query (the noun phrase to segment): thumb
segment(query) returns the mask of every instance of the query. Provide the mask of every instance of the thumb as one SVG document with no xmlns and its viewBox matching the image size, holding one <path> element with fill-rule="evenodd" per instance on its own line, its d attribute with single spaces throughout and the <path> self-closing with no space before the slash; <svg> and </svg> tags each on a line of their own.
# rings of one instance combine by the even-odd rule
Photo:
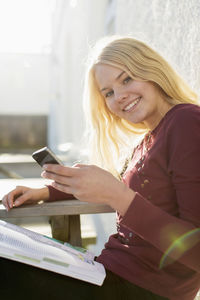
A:
<svg viewBox="0 0 200 300">
<path fill-rule="evenodd" d="M 86 164 L 84 164 L 77 162 L 75 164 L 74 163 L 72 167 L 81 168 L 89 166 Z"/>
</svg>

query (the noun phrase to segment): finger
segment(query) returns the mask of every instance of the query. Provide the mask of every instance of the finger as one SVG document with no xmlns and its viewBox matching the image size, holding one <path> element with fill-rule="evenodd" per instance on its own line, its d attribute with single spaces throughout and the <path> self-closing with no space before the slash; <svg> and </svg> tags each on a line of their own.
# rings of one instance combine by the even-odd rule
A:
<svg viewBox="0 0 200 300">
<path fill-rule="evenodd" d="M 7 202 L 10 209 L 13 207 L 14 197 L 13 193 L 9 193 L 7 197 Z"/>
<path fill-rule="evenodd" d="M 12 208 L 13 206 L 13 204 L 16 198 L 22 194 L 23 194 L 23 188 L 22 186 L 18 186 L 6 196 L 9 196 L 7 197 L 8 201 L 9 208 Z"/>
<path fill-rule="evenodd" d="M 16 188 L 3 197 L 2 202 L 6 209 L 9 210 L 13 207 L 13 203 L 14 201 L 17 197 L 18 196 L 22 194 L 23 194 L 24 190 L 25 187 L 21 186 L 16 186 Z"/>
<path fill-rule="evenodd" d="M 7 199 L 5 200 L 7 200 L 7 204 L 10 210 L 13 206 L 14 198 L 15 197 L 20 194 L 22 193 L 17 193 L 14 191 L 13 191 L 11 192 L 7 195 Z"/>
<path fill-rule="evenodd" d="M 72 177 L 62 176 L 61 176 L 57 174 L 45 171 L 43 171 L 41 175 L 43 177 L 57 182 L 61 184 L 68 185 L 66 186 L 71 186 L 73 184 L 74 180 Z"/>
<path fill-rule="evenodd" d="M 7 211 L 11 210 L 10 209 L 9 205 L 8 204 L 8 195 L 5 195 L 2 200 L 2 202 Z"/>
<path fill-rule="evenodd" d="M 45 164 L 43 167 L 44 170 L 50 172 L 61 175 L 70 177 L 72 176 L 76 176 L 78 172 L 79 168 L 75 167 L 62 166 L 57 164 Z"/>
<path fill-rule="evenodd" d="M 88 164 L 84 164 L 80 163 L 76 162 L 78 163 L 74 163 L 73 166 L 73 167 L 80 168 L 88 167 L 89 165 Z"/>
<path fill-rule="evenodd" d="M 17 207 L 21 205 L 31 198 L 30 192 L 27 191 L 27 192 L 23 194 L 14 201 L 14 206 Z"/>
</svg>

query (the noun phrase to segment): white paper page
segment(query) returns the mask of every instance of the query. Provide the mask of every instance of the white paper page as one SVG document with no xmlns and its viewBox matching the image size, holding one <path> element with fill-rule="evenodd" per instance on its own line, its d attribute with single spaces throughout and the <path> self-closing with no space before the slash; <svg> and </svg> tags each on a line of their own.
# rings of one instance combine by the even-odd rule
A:
<svg viewBox="0 0 200 300">
<path fill-rule="evenodd" d="M 79 266 L 79 268 L 83 268 L 89 270 L 93 270 L 94 261 L 89 261 L 84 258 L 81 253 L 77 254 L 71 253 L 47 244 L 42 243 L 36 240 L 32 239 L 32 237 L 28 236 L 23 233 L 15 231 L 11 228 L 4 225 L 0 221 L 0 246 L 4 247 L 13 251 L 25 253 L 31 257 L 45 258 L 44 257 L 55 260 L 76 266 Z M 33 236 L 37 235 L 35 232 Z"/>
<path fill-rule="evenodd" d="M 63 243 L 59 241 L 57 241 L 49 237 L 47 237 L 24 228 L 7 222 L 3 221 L 0 220 L 0 225 L 4 226 L 13 230 L 16 232 L 20 232 L 20 233 L 24 234 L 34 240 L 45 244 L 46 245 L 50 245 L 68 252 L 76 255 L 82 258 L 82 260 L 88 261 L 91 264 L 94 258 L 94 254 L 82 248 L 78 250 L 69 244 L 67 243 Z"/>
</svg>

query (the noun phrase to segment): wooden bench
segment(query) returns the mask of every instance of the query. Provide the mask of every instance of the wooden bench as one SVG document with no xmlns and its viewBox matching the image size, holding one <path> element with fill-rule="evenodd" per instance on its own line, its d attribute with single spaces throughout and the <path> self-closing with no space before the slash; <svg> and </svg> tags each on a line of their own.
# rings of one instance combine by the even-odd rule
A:
<svg viewBox="0 0 200 300">
<path fill-rule="evenodd" d="M 14 208 L 8 212 L 6 210 L 2 204 L 0 204 L 0 219 L 4 219 L 9 221 L 9 218 L 24 218 L 31 217 L 48 216 L 50 223 L 53 237 L 59 240 L 71 243 L 73 245 L 78 246 L 82 245 L 81 237 L 81 233 L 80 214 L 89 214 L 106 213 L 113 212 L 113 209 L 107 205 L 82 202 L 78 200 L 65 200 L 67 201 L 46 202 L 42 202 L 38 204 L 30 205 L 24 205 L 18 208 Z M 38 187 L 48 182 L 42 179 L 0 179 L 0 199 L 17 185 L 22 185 L 34 187 Z"/>
</svg>

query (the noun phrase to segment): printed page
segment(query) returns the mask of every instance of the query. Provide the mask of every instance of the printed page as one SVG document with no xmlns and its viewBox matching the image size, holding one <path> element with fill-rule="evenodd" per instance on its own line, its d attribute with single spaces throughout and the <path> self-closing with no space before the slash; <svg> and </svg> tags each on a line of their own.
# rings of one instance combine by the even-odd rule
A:
<svg viewBox="0 0 200 300">
<path fill-rule="evenodd" d="M 29 230 L 25 230 L 18 226 L 2 221 L 0 221 L 0 256 L 36 266 L 53 271 L 76 278 L 84 280 L 98 284 L 102 284 L 105 276 L 105 271 L 103 265 L 88 259 L 80 251 L 71 252 L 61 249 L 63 248 L 56 247 L 50 243 L 49 244 L 39 241 L 42 236 Z M 57 243 L 46 238 L 43 239 L 49 241 Z"/>
<path fill-rule="evenodd" d="M 63 250 L 69 252 L 78 256 L 87 261 L 93 261 L 94 257 L 94 254 L 87 250 L 83 248 L 78 247 L 74 247 L 71 245 L 67 243 L 64 243 L 60 241 L 54 239 L 50 237 L 42 235 L 43 234 L 36 233 L 32 231 L 16 225 L 6 222 L 2 221 L 0 221 L 0 226 L 1 224 L 1 222 L 4 222 L 4 226 L 13 230 L 16 232 L 19 232 L 24 234 L 34 240 L 45 244 L 46 245 L 50 245 Z"/>
</svg>

